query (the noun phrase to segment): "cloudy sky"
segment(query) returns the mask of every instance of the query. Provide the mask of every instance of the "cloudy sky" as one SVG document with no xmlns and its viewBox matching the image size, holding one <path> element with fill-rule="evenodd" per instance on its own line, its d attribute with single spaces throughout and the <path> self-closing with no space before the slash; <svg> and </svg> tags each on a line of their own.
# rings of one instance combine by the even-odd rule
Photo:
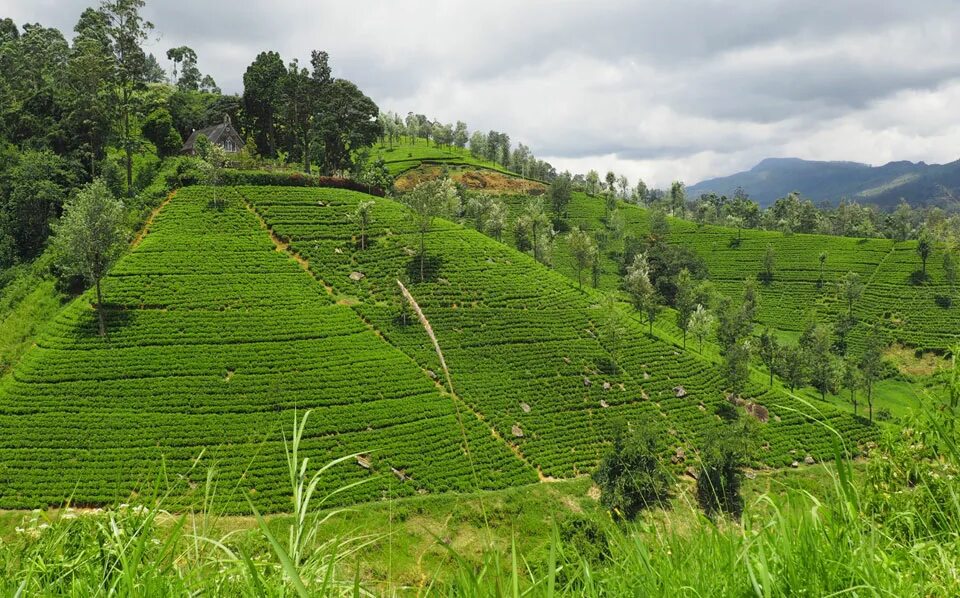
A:
<svg viewBox="0 0 960 598">
<path fill-rule="evenodd" d="M 286 59 L 307 59 L 312 48 L 329 51 L 335 75 L 353 80 L 385 110 L 421 112 L 444 121 L 465 120 L 471 128 L 502 130 L 560 168 L 613 170 L 662 186 L 677 178 L 690 183 L 748 168 L 766 156 L 853 160 L 874 164 L 895 160 L 946 162 L 960 157 L 960 3 L 955 0 L 749 0 L 571 1 L 489 0 L 474 3 L 455 0 L 280 0 L 227 3 L 221 0 L 148 0 L 144 13 L 157 27 L 150 48 L 160 59 L 168 47 L 186 44 L 198 51 L 201 71 L 212 74 L 225 92 L 242 92 L 242 73 L 260 50 L 277 50 Z M 98 0 L 0 0 L 0 14 L 21 23 L 37 21 L 70 32 L 82 9 Z"/>
</svg>

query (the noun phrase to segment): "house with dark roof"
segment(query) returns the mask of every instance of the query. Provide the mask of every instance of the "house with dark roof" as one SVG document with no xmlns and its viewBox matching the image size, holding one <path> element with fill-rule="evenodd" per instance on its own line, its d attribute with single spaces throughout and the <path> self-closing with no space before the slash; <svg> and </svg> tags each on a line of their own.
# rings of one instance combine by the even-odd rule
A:
<svg viewBox="0 0 960 598">
<path fill-rule="evenodd" d="M 243 140 L 239 134 L 233 127 L 228 115 L 225 115 L 222 123 L 193 131 L 181 149 L 181 154 L 191 155 L 195 155 L 195 145 L 197 140 L 200 135 L 204 135 L 212 144 L 219 146 L 227 153 L 235 153 L 240 151 L 244 146 Z"/>
</svg>

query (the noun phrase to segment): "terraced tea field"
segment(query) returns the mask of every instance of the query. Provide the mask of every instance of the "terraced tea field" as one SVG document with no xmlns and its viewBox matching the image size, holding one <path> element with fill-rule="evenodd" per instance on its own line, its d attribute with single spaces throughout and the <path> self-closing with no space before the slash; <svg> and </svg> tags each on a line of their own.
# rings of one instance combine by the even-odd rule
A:
<svg viewBox="0 0 960 598">
<path fill-rule="evenodd" d="M 350 308 L 334 303 L 324 288 L 287 255 L 278 251 L 254 215 L 234 193 L 223 210 L 208 207 L 209 191 L 197 188 L 184 189 L 161 211 L 143 242 L 116 265 L 104 283 L 110 340 L 99 339 L 87 296 L 63 311 L 0 386 L 0 508 L 58 505 L 67 497 L 80 504 L 108 503 L 148 489 L 161 474 L 177 486 L 173 505 L 202 499 L 207 466 L 214 465 L 220 477 L 219 496 L 231 510 L 245 510 L 247 495 L 265 509 L 288 509 L 281 432 L 292 425 L 294 410 L 313 409 L 304 445 L 317 464 L 356 452 L 370 451 L 367 461 L 338 466 L 336 475 L 322 478 L 321 493 L 355 480 L 372 480 L 341 495 L 340 502 L 475 488 L 451 397 L 442 395 L 430 377 L 404 354 L 379 338 Z M 536 481 L 534 470 L 520 461 L 475 418 L 463 419 L 481 487 L 496 488 Z"/>
<path fill-rule="evenodd" d="M 759 285 L 760 302 L 758 316 L 760 322 L 784 331 L 799 332 L 810 314 L 824 321 L 834 321 L 847 305 L 837 297 L 837 281 L 849 272 L 857 272 L 866 286 L 862 298 L 856 303 L 855 313 L 860 323 L 850 336 L 853 346 L 859 345 L 867 332 L 866 326 L 877 323 L 889 340 L 924 348 L 945 349 L 960 341 L 960 305 L 944 308 L 937 305 L 936 296 L 950 294 L 942 272 L 942 254 L 936 250 L 928 261 L 929 280 L 921 286 L 911 284 L 911 274 L 921 268 L 915 241 L 896 243 L 887 239 L 868 239 L 804 234 L 784 235 L 778 232 L 742 229 L 740 244 L 731 243 L 739 235 L 735 229 L 713 226 L 699 227 L 693 222 L 671 218 L 669 242 L 688 246 L 703 259 L 718 290 L 732 296 L 740 296 L 744 279 L 760 274 L 767 245 L 773 246 L 776 258 L 775 276 L 771 285 Z M 595 231 L 603 228 L 604 205 L 601 199 L 576 192 L 569 208 L 569 224 Z M 649 230 L 648 211 L 635 205 L 620 203 L 620 210 L 624 218 L 626 234 L 643 237 Z M 554 268 L 570 277 L 577 278 L 574 262 L 561 236 L 554 254 Z M 616 289 L 620 283 L 617 266 L 608 253 L 605 257 L 601 288 Z M 821 252 L 828 253 L 823 268 L 824 285 L 818 286 Z M 525 198 L 507 198 L 513 212 L 517 211 Z"/>
<path fill-rule="evenodd" d="M 295 411 L 313 410 L 303 446 L 315 464 L 353 453 L 365 453 L 322 479 L 321 493 L 354 481 L 369 480 L 336 497 L 340 504 L 421 493 L 500 488 L 587 472 L 595 466 L 618 420 L 652 422 L 661 428 L 672 452 L 682 447 L 688 454 L 707 430 L 722 423 L 715 412 L 727 398 L 721 373 L 709 362 L 645 335 L 641 326 L 628 318 L 615 372 L 603 337 L 608 314 L 599 307 L 599 294 L 579 291 L 568 278 L 474 231 L 442 220 L 426 238 L 428 281 L 418 282 L 417 240 L 404 205 L 339 189 L 244 187 L 228 191 L 226 208 L 212 208 L 208 189 L 185 188 L 159 213 L 144 240 L 115 266 L 104 283 L 110 339 L 99 339 L 88 295 L 63 310 L 0 385 L 0 508 L 18 508 L 60 503 L 67 496 L 79 504 L 103 504 L 145 493 L 159 476 L 175 485 L 172 507 L 202 500 L 207 466 L 216 467 L 219 499 L 231 510 L 245 510 L 247 496 L 267 510 L 288 509 L 281 429 L 289 429 Z M 841 431 L 851 447 L 876 436 L 876 429 L 825 404 L 815 413 L 785 396 L 752 386 L 744 396 L 770 410 L 759 425 L 760 463 L 781 467 L 806 455 L 830 456 L 832 435 L 810 415 Z M 401 306 L 395 279 L 405 278 L 436 332 L 453 375 L 456 397 L 448 396 L 437 382 L 440 366 L 424 331 Z M 351 214 L 359 201 L 375 201 L 367 250 L 359 250 Z"/>
<path fill-rule="evenodd" d="M 693 446 L 705 431 L 720 423 L 714 412 L 726 398 L 719 369 L 695 356 L 644 335 L 641 325 L 629 320 L 617 374 L 605 366 L 611 358 L 601 341 L 607 315 L 599 306 L 597 294 L 579 291 L 569 279 L 498 242 L 444 220 L 426 237 L 429 279 L 420 283 L 417 257 L 418 237 L 414 234 L 405 208 L 392 200 L 375 199 L 368 249 L 360 251 L 351 214 L 358 203 L 372 198 L 344 190 L 248 187 L 237 190 L 250 201 L 275 233 L 309 263 L 309 268 L 394 344 L 427 369 L 440 372 L 432 347 L 418 326 L 404 323 L 394 279 L 405 278 L 432 324 L 450 366 L 457 394 L 506 441 L 546 476 L 569 476 L 593 468 L 617 419 L 658 421 L 673 448 Z M 760 425 L 761 444 L 765 447 L 760 460 L 770 465 L 784 465 L 808 453 L 822 457 L 830 453 L 830 433 L 800 413 L 808 409 L 779 394 L 753 387 L 745 394 L 770 408 L 769 422 Z M 873 435 L 873 429 L 825 404 L 817 416 L 843 432 L 852 445 Z"/>
</svg>

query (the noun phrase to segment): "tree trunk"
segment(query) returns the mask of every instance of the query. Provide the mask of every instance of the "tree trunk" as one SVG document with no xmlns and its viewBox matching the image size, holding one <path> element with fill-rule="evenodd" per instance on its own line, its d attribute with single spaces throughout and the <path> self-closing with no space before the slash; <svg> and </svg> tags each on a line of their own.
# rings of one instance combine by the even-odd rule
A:
<svg viewBox="0 0 960 598">
<path fill-rule="evenodd" d="M 132 148 L 130 136 L 129 101 L 129 91 L 124 84 L 123 93 L 124 129 L 124 144 L 126 167 L 127 191 L 128 196 L 133 196 L 132 181 Z"/>
<path fill-rule="evenodd" d="M 681 332 L 683 332 L 683 348 L 686 349 L 687 332 L 685 329 Z"/>
<path fill-rule="evenodd" d="M 873 421 L 873 413 L 872 390 L 872 383 L 868 388 L 868 397 L 869 418 L 872 423 Z"/>
<path fill-rule="evenodd" d="M 420 274 L 421 282 L 424 282 L 425 278 L 424 273 L 425 244 L 425 233 L 421 231 L 420 240 Z"/>
<path fill-rule="evenodd" d="M 854 409 L 854 413 L 856 417 L 857 414 L 858 406 L 857 400 L 856 402 L 855 390 L 851 389 L 851 401 L 853 405 Z"/>
<path fill-rule="evenodd" d="M 582 268 L 578 268 L 578 286 L 581 291 L 582 291 Z"/>
<path fill-rule="evenodd" d="M 773 365 L 772 364 L 768 367 L 769 371 L 769 386 L 772 388 L 773 385 L 774 375 Z"/>
<path fill-rule="evenodd" d="M 103 303 L 100 278 L 97 278 L 95 282 L 97 298 L 97 305 L 96 309 L 98 318 L 99 330 L 100 337 L 106 338 L 107 334 L 106 329 L 103 312 Z"/>
<path fill-rule="evenodd" d="M 302 145 L 303 151 L 304 169 L 306 174 L 311 174 L 310 152 L 310 145 L 308 140 L 304 139 Z"/>
</svg>

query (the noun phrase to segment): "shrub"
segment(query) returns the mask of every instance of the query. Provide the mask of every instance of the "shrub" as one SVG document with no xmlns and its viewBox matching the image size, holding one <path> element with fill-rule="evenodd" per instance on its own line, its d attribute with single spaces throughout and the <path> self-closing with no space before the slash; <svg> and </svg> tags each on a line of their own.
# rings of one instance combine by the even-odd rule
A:
<svg viewBox="0 0 960 598">
<path fill-rule="evenodd" d="M 628 520 L 634 519 L 643 509 L 653 506 L 664 506 L 670 495 L 675 479 L 662 457 L 664 452 L 654 428 L 649 424 L 644 424 L 631 432 L 622 425 L 616 435 L 611 449 L 603 459 L 593 477 L 601 490 L 600 502 L 616 516 Z"/>
<path fill-rule="evenodd" d="M 701 460 L 697 477 L 696 493 L 698 503 L 707 515 L 712 517 L 718 513 L 726 513 L 738 519 L 743 509 L 743 500 L 741 494 L 743 470 L 747 463 L 749 448 L 749 428 L 744 418 L 738 424 L 725 426 L 712 430 L 707 434 L 700 455 Z"/>
</svg>

